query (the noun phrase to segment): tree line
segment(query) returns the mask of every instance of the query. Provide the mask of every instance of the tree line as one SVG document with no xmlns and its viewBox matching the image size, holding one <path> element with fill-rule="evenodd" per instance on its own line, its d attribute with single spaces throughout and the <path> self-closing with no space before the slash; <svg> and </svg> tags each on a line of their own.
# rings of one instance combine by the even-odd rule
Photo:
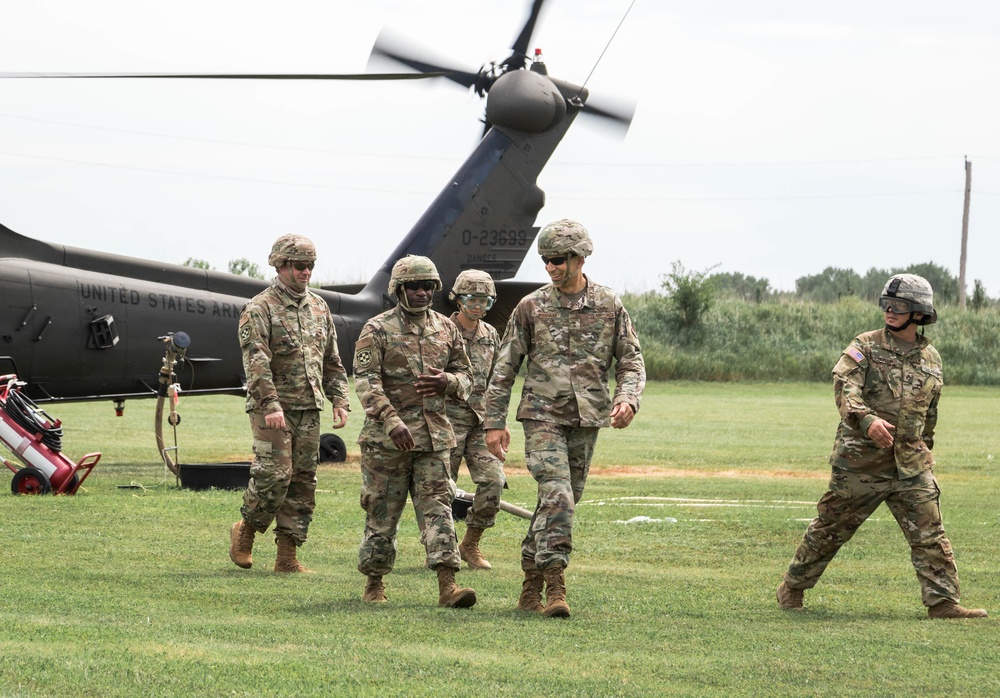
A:
<svg viewBox="0 0 1000 698">
<path fill-rule="evenodd" d="M 897 273 L 919 273 L 932 284 L 940 320 L 925 331 L 944 358 L 948 384 L 1000 385 L 1000 302 L 988 299 L 979 281 L 965 311 L 958 308 L 958 282 L 945 268 L 930 262 L 899 269 L 872 269 L 863 275 L 853 271 L 831 267 L 818 274 L 798 278 L 795 292 L 773 292 L 768 281 L 739 274 L 687 270 L 678 260 L 662 278 L 662 290 L 639 294 L 625 294 L 622 299 L 638 328 L 650 380 L 769 381 L 828 381 L 833 363 L 854 336 L 882 325 L 882 314 L 876 304 L 887 279 Z"/>
<path fill-rule="evenodd" d="M 711 273 L 712 269 L 697 272 L 685 269 L 680 262 L 675 262 L 672 271 L 665 275 L 662 286 L 669 296 L 676 297 L 678 303 L 692 302 L 705 306 L 704 300 L 717 296 L 739 298 L 745 301 L 758 303 L 773 300 L 796 298 L 803 301 L 832 302 L 851 296 L 874 302 L 879 298 L 887 280 L 897 273 L 911 273 L 921 276 L 929 282 L 934 290 L 935 302 L 944 305 L 957 303 L 959 299 L 959 283 L 957 278 L 943 266 L 930 262 L 890 269 L 871 267 L 864 275 L 852 269 L 828 267 L 819 273 L 797 278 L 795 292 L 783 292 L 772 289 L 768 279 L 748 276 L 738 272 Z M 987 295 L 981 280 L 976 279 L 967 305 L 973 310 L 982 309 L 994 302 Z"/>
</svg>

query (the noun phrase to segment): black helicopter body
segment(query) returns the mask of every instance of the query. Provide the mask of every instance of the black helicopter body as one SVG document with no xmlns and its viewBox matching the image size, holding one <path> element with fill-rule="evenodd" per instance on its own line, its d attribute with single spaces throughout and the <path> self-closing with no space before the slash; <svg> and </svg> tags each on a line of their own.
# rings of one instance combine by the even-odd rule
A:
<svg viewBox="0 0 1000 698">
<path fill-rule="evenodd" d="M 268 283 L 247 277 L 46 243 L 27 237 L 0 225 L 0 375 L 14 373 L 27 384 L 25 391 L 35 401 L 113 399 L 155 397 L 165 335 L 186 333 L 192 342 L 174 372 L 186 394 L 243 393 L 246 387 L 236 332 L 240 309 Z M 487 131 L 477 147 L 367 284 L 326 288 L 317 291 L 328 303 L 337 325 L 340 353 L 349 369 L 356 339 L 364 322 L 396 302 L 385 294 L 392 265 L 405 254 L 425 255 L 434 260 L 446 289 L 464 268 L 487 270 L 498 281 L 498 300 L 490 319 L 501 323 L 519 299 L 538 284 L 512 281 L 537 234 L 536 218 L 546 199 L 536 179 L 579 113 L 585 110 L 626 124 L 629 119 L 589 105 L 585 88 L 547 77 L 543 63 L 525 60 L 527 42 L 542 3 L 534 0 L 530 17 L 508 61 L 473 74 L 436 67 L 377 46 L 372 51 L 433 75 L 451 79 L 486 95 Z M 89 78 L 190 77 L 227 78 L 247 76 L 196 75 L 10 74 L 3 77 L 84 77 Z M 443 294 L 438 294 L 437 309 L 450 314 Z M 327 79 L 335 76 L 270 76 L 274 77 Z M 335 243 L 317 239 L 322 247 Z"/>
</svg>

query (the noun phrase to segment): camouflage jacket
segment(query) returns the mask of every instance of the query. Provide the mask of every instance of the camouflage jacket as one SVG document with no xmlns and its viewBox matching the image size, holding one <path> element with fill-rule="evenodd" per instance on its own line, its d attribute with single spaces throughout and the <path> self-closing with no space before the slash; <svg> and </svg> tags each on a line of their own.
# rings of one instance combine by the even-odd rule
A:
<svg viewBox="0 0 1000 698">
<path fill-rule="evenodd" d="M 860 335 L 847 347 L 833 370 L 835 399 L 841 418 L 830 463 L 836 468 L 890 477 L 896 471 L 901 479 L 913 477 L 934 465 L 932 450 L 938 414 L 938 403 L 943 384 L 941 356 L 925 337 L 918 337 L 914 346 L 905 355 L 891 332 L 881 329 Z M 867 435 L 868 428 L 878 416 L 896 427 L 893 433 L 894 445 L 888 449 L 879 448 Z"/>
<path fill-rule="evenodd" d="M 277 277 L 268 288 L 250 300 L 241 313 L 238 334 L 247 381 L 246 411 L 275 412 L 279 410 L 323 409 L 324 395 L 337 407 L 349 410 L 347 374 L 339 356 L 336 330 L 329 308 L 323 299 L 308 290 L 302 298 L 294 298 Z"/>
<path fill-rule="evenodd" d="M 552 284 L 547 285 L 521 299 L 510 317 L 487 392 L 485 429 L 504 428 L 513 383 L 523 360 L 527 357 L 526 373 L 517 418 L 545 421 L 571 426 L 602 427 L 610 425 L 610 412 L 613 404 L 627 402 L 637 412 L 645 382 L 645 369 L 638 339 L 628 314 L 615 292 L 588 279 L 583 297 L 572 308 Z M 613 401 L 609 394 L 608 374 L 614 358 L 616 386 Z"/>
<path fill-rule="evenodd" d="M 450 318 L 459 329 L 464 341 L 464 347 L 472 368 L 472 386 L 471 393 L 466 401 L 449 398 L 446 403 L 447 413 L 451 421 L 466 424 L 470 426 L 481 423 L 485 417 L 485 396 L 488 382 L 495 362 L 500 341 L 499 334 L 493 326 L 481 320 L 478 324 L 473 337 L 469 339 L 458 321 L 456 311 Z"/>
<path fill-rule="evenodd" d="M 446 415 L 445 402 L 446 396 L 462 400 L 468 398 L 472 380 L 471 367 L 459 329 L 446 317 L 432 310 L 425 314 L 423 328 L 409 321 L 401 307 L 397 306 L 369 320 L 364 326 L 357 342 L 354 360 L 355 390 L 367 415 L 357 443 L 374 442 L 387 449 L 396 448 L 388 434 L 399 425 L 405 424 L 412 434 L 418 451 L 435 451 L 449 449 L 456 444 L 453 430 Z M 432 366 L 448 373 L 447 394 L 424 397 L 416 392 L 414 384 L 419 375 L 428 373 Z"/>
</svg>

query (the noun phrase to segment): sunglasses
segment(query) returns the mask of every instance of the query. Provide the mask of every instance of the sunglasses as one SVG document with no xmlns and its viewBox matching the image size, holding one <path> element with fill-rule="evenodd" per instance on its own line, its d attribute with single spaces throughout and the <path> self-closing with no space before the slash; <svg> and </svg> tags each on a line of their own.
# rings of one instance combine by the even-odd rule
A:
<svg viewBox="0 0 1000 698">
<path fill-rule="evenodd" d="M 304 262 L 296 261 L 291 263 L 292 267 L 297 271 L 301 272 L 308 270 L 313 270 L 315 266 L 315 262 Z"/>
<path fill-rule="evenodd" d="M 459 298 L 464 305 L 471 306 L 485 306 L 485 310 L 490 310 L 494 303 L 494 298 L 487 296 L 480 296 L 468 294 L 464 295 L 460 295 Z"/>
<path fill-rule="evenodd" d="M 913 310 L 913 305 L 911 301 L 905 299 L 901 299 L 882 296 L 879 303 L 880 309 L 884 311 L 890 311 L 896 314 L 904 314 L 909 313 Z"/>
<path fill-rule="evenodd" d="M 562 255 L 564 256 L 551 257 L 541 256 L 541 259 L 545 265 L 551 264 L 555 266 L 560 266 L 566 262 L 570 255 Z"/>
<path fill-rule="evenodd" d="M 427 292 L 433 292 L 436 288 L 436 282 L 429 280 L 425 280 L 421 281 L 410 281 L 403 284 L 404 288 L 409 291 L 417 291 L 421 290 Z"/>
</svg>

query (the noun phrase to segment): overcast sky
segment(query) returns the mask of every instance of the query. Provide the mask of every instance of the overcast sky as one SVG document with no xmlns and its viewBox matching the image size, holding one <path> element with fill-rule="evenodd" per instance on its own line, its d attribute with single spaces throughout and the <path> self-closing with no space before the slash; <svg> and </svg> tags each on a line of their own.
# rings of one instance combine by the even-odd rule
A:
<svg viewBox="0 0 1000 698">
<path fill-rule="evenodd" d="M 786 1 L 548 0 L 532 43 L 542 49 L 551 75 L 588 86 L 593 97 L 635 101 L 634 124 L 624 139 L 579 118 L 538 180 L 548 198 L 537 224 L 574 217 L 590 229 L 597 248 L 586 269 L 595 280 L 630 292 L 657 288 L 675 259 L 691 270 L 713 269 L 767 278 L 776 289 L 793 290 L 796 279 L 832 266 L 865 270 L 933 261 L 959 274 L 965 155 L 974 163 L 967 279 L 982 279 L 991 298 L 1000 296 L 1000 124 L 996 80 L 1000 57 L 1000 4 L 987 2 L 902 0 L 825 3 Z M 0 88 L 0 221 L 17 232 L 47 241 L 178 263 L 194 256 L 224 270 L 229 260 L 245 257 L 265 268 L 270 243 L 281 233 L 311 235 L 320 250 L 318 281 L 367 281 L 471 151 L 481 134 L 482 102 L 450 83 L 4 80 Z M 341 2 L 179 1 L 164 3 L 0 0 L 0 71 L 364 72 L 373 42 L 382 28 L 469 70 L 506 56 L 527 15 L 530 0 L 450 0 Z M 543 281 L 543 268 L 531 255 L 518 278 Z"/>
</svg>

